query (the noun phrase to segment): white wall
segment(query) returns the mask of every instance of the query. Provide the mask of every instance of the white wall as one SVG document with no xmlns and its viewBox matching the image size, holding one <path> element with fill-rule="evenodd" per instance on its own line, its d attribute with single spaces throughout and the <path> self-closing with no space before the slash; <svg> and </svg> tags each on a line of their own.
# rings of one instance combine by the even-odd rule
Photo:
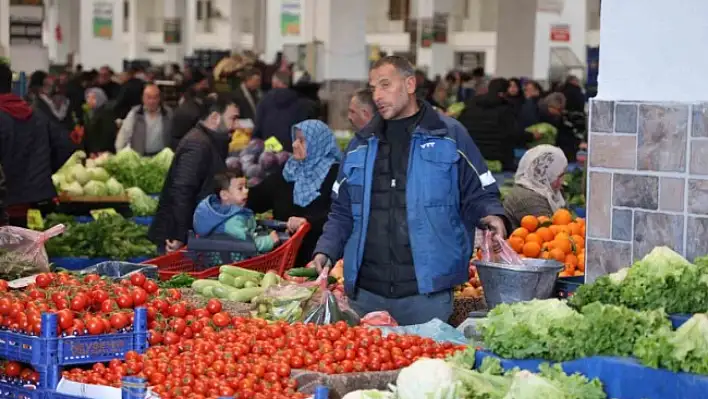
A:
<svg viewBox="0 0 708 399">
<path fill-rule="evenodd" d="M 601 53 L 598 78 L 599 90 L 597 98 L 615 100 L 658 101 L 708 101 L 708 95 L 703 84 L 708 66 L 708 54 L 705 50 L 705 45 L 708 41 L 708 25 L 705 20 L 708 10 L 708 0 L 683 0 L 679 2 L 667 2 L 663 0 L 603 0 L 601 12 Z"/>
<path fill-rule="evenodd" d="M 85 70 L 89 70 L 93 68 L 98 68 L 104 65 L 108 65 L 115 70 L 122 70 L 123 59 L 126 58 L 126 48 L 123 42 L 123 5 L 122 1 L 113 1 L 113 34 L 111 39 L 94 37 L 93 30 L 93 7 L 95 2 L 99 2 L 102 0 L 81 0 L 80 25 L 80 32 L 81 36 L 80 45 L 80 63 L 82 63 Z"/>
<path fill-rule="evenodd" d="M 9 38 L 9 18 L 7 17 L 10 13 L 10 0 L 0 0 L 0 20 L 0 56 L 9 56 L 10 47 Z"/>
<path fill-rule="evenodd" d="M 564 8 L 560 15 L 555 13 L 541 12 L 536 12 L 536 30 L 534 56 L 534 79 L 544 80 L 548 78 L 548 72 L 550 65 L 550 49 L 556 47 L 570 47 L 578 58 L 581 65 L 585 65 L 586 56 L 587 14 L 588 9 L 586 0 L 566 0 Z M 550 32 L 552 24 L 568 24 L 570 29 L 570 43 L 550 42 Z"/>
</svg>

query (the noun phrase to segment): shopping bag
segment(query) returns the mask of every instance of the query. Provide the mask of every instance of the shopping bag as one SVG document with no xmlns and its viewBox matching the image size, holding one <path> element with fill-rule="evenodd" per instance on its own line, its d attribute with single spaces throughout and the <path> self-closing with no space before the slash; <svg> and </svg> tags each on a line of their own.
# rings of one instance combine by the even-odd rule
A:
<svg viewBox="0 0 708 399">
<path fill-rule="evenodd" d="M 314 323 L 320 325 L 337 323 L 339 321 L 344 321 L 351 326 L 359 325 L 359 317 L 349 306 L 345 296 L 341 295 L 337 295 L 329 290 L 328 283 L 329 267 L 325 267 L 315 282 L 317 290 L 307 305 L 303 322 L 306 323 Z"/>
<path fill-rule="evenodd" d="M 396 321 L 388 312 L 384 311 L 375 311 L 366 314 L 362 317 L 360 321 L 360 325 L 364 326 L 377 327 L 397 327 L 398 323 Z"/>
<path fill-rule="evenodd" d="M 62 223 L 42 232 L 11 226 L 4 226 L 0 227 L 0 278 L 5 279 L 9 281 L 39 273 L 49 271 L 49 263 L 44 244 L 49 239 L 64 232 L 65 227 Z"/>
<path fill-rule="evenodd" d="M 483 239 L 481 245 L 481 260 L 485 262 L 496 263 L 500 263 L 514 265 L 523 265 L 524 263 L 517 253 L 509 246 L 507 242 L 498 235 L 489 230 L 485 230 Z"/>
</svg>

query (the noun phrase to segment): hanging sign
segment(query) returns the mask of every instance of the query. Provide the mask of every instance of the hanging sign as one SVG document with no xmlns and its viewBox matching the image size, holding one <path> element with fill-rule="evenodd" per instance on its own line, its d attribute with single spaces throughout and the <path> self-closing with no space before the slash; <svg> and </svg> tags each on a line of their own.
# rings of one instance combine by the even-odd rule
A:
<svg viewBox="0 0 708 399">
<path fill-rule="evenodd" d="M 570 42 L 571 37 L 570 34 L 570 26 L 567 24 L 552 24 L 550 30 L 550 40 L 553 42 Z"/>
</svg>

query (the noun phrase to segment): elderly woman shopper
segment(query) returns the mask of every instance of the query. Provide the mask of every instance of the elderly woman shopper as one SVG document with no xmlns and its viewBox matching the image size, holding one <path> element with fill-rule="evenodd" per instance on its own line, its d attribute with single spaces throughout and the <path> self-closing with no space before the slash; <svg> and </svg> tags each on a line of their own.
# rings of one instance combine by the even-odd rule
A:
<svg viewBox="0 0 708 399">
<path fill-rule="evenodd" d="M 84 119 L 84 134 L 83 145 L 86 152 L 90 154 L 105 152 L 115 152 L 114 142 L 116 137 L 117 127 L 115 123 L 115 116 L 113 111 L 109 105 L 107 105 L 108 100 L 107 96 L 103 90 L 99 88 L 91 88 L 86 90 L 86 99 Z"/>
<path fill-rule="evenodd" d="M 337 146 L 336 140 L 331 130 L 324 122 L 317 120 L 307 120 L 292 126 L 293 154 L 284 166 L 281 173 L 273 173 L 258 185 L 250 189 L 247 206 L 258 214 L 272 209 L 275 220 L 287 220 L 289 232 L 294 232 L 306 221 L 310 223 L 311 229 L 305 238 L 299 251 L 296 261 L 296 266 L 303 266 L 309 262 L 318 239 L 322 233 L 322 228 L 327 219 L 330 207 L 332 188 L 335 182 L 342 155 Z"/>
<path fill-rule="evenodd" d="M 514 187 L 505 195 L 503 203 L 507 216 L 515 228 L 519 226 L 522 218 L 527 215 L 550 217 L 556 210 L 563 207 L 565 203 L 561 190 L 563 179 L 568 163 L 563 151 L 557 147 L 549 145 L 539 145 L 526 152 L 520 161 L 514 180 Z"/>
</svg>

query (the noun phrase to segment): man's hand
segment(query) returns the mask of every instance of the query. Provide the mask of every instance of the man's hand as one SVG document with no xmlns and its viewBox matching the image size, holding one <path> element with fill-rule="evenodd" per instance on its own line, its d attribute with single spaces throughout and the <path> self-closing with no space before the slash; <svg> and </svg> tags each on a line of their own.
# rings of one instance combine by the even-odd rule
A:
<svg viewBox="0 0 708 399">
<path fill-rule="evenodd" d="M 490 215 L 481 219 L 481 222 L 489 228 L 493 232 L 499 235 L 503 239 L 507 237 L 506 227 L 504 222 L 502 218 L 498 216 L 494 215 Z"/>
<path fill-rule="evenodd" d="M 290 217 L 287 222 L 287 230 L 290 234 L 294 234 L 301 226 L 307 222 L 308 221 L 304 218 L 298 217 Z"/>
<path fill-rule="evenodd" d="M 269 235 L 272 240 L 275 246 L 276 245 L 280 242 L 280 239 L 277 232 L 276 231 L 272 231 Z"/>
<path fill-rule="evenodd" d="M 165 248 L 168 253 L 174 252 L 180 249 L 184 246 L 184 243 L 178 240 L 166 240 L 165 242 L 166 244 Z"/>
<path fill-rule="evenodd" d="M 324 268 L 330 266 L 332 262 L 331 261 L 326 255 L 319 253 L 317 254 L 316 254 L 314 258 L 307 266 L 308 267 L 313 267 L 318 271 L 316 272 L 321 273 Z"/>
</svg>

